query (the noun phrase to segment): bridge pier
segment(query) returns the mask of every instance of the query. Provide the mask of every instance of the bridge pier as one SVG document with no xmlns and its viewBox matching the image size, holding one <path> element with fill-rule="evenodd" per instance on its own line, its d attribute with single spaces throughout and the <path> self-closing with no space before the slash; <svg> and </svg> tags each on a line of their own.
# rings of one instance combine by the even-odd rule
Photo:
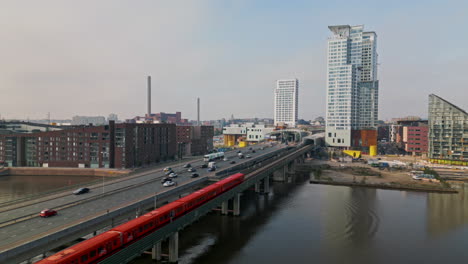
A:
<svg viewBox="0 0 468 264">
<path fill-rule="evenodd" d="M 161 242 L 159 242 L 154 245 L 153 244 L 152 251 L 152 258 L 153 260 L 160 261 L 161 259 Z"/>
<path fill-rule="evenodd" d="M 268 176 L 263 179 L 264 183 L 264 188 L 263 192 L 264 194 L 268 194 L 270 191 L 270 186 L 269 184 L 270 176 Z"/>
<path fill-rule="evenodd" d="M 240 214 L 240 199 L 241 193 L 237 193 L 233 199 L 233 210 L 234 216 L 239 216 Z"/>
<path fill-rule="evenodd" d="M 260 192 L 260 182 L 256 182 L 258 183 L 255 183 L 255 192 L 258 193 Z"/>
<path fill-rule="evenodd" d="M 222 215 L 227 215 L 228 213 L 228 208 L 229 200 L 225 200 L 227 201 L 222 202 L 221 207 L 221 211 Z"/>
<path fill-rule="evenodd" d="M 172 263 L 177 263 L 178 261 L 178 237 L 178 232 L 174 232 L 169 238 L 169 262 Z"/>
<path fill-rule="evenodd" d="M 286 166 L 283 167 L 273 172 L 273 180 L 278 182 L 282 182 L 286 181 Z"/>
</svg>

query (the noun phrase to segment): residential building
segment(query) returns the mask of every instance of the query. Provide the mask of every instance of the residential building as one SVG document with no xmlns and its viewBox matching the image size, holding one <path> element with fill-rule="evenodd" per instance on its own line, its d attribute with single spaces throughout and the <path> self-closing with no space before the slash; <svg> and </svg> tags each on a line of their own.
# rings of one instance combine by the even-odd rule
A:
<svg viewBox="0 0 468 264">
<path fill-rule="evenodd" d="M 0 135 L 0 161 L 8 166 L 55 167 L 115 168 L 129 168 L 175 158 L 176 152 L 176 126 L 172 124 L 131 124 L 127 123 L 117 124 L 112 120 L 109 125 L 72 127 L 68 129 L 52 131 L 8 134 Z"/>
<path fill-rule="evenodd" d="M 428 150 L 428 130 L 427 124 L 424 126 L 403 126 L 403 141 L 405 145 L 405 151 L 412 154 L 414 156 L 419 156 L 427 154 Z"/>
<path fill-rule="evenodd" d="M 213 126 L 190 126 L 177 126 L 176 129 L 177 134 L 178 154 L 179 156 L 198 155 L 202 155 L 208 153 L 214 148 L 213 143 L 214 131 Z"/>
<path fill-rule="evenodd" d="M 365 32 L 363 25 L 354 26 L 344 25 L 328 26 L 333 34 L 328 40 L 327 80 L 326 133 L 326 142 L 329 146 L 360 149 L 368 143 L 376 143 L 377 132 L 371 132 L 376 130 L 378 118 L 378 89 L 379 83 L 377 77 L 377 36 L 375 32 Z M 362 136 L 373 138 L 360 138 Z"/>
<path fill-rule="evenodd" d="M 431 162 L 444 164 L 461 165 L 468 166 L 468 113 L 464 110 L 434 94 L 430 94 L 429 97 L 429 152 L 428 156 Z"/>
<path fill-rule="evenodd" d="M 274 94 L 274 124 L 277 125 L 285 124 L 291 127 L 295 127 L 297 123 L 298 119 L 298 103 L 299 83 L 297 79 L 286 79 L 282 80 L 277 80 L 276 87 Z"/>
</svg>

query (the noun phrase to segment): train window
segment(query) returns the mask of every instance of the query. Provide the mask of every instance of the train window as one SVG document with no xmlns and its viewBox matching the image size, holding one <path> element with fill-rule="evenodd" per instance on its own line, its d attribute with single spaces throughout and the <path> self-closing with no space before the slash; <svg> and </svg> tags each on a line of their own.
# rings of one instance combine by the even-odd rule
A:
<svg viewBox="0 0 468 264">
<path fill-rule="evenodd" d="M 94 250 L 89 253 L 89 257 L 92 258 L 96 256 L 96 250 Z"/>
<path fill-rule="evenodd" d="M 104 251 L 104 247 L 99 247 L 98 250 L 98 254 L 102 254 Z"/>
<path fill-rule="evenodd" d="M 143 231 L 143 227 L 140 226 L 139 228 L 139 232 L 142 232 Z"/>
<path fill-rule="evenodd" d="M 86 262 L 88 260 L 88 256 L 87 255 L 83 255 L 82 257 L 81 255 L 81 262 Z"/>
<path fill-rule="evenodd" d="M 117 246 L 118 242 L 117 238 L 115 241 L 114 239 L 114 246 Z"/>
<path fill-rule="evenodd" d="M 150 222 L 149 226 L 152 227 L 153 227 L 153 222 Z"/>
<path fill-rule="evenodd" d="M 164 217 L 160 217 L 160 222 L 164 221 Z"/>
</svg>

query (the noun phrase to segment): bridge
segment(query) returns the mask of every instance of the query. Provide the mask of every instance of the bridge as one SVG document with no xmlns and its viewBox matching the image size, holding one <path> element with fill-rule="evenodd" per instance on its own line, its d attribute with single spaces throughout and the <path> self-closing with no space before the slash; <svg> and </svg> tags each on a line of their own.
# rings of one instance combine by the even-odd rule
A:
<svg viewBox="0 0 468 264">
<path fill-rule="evenodd" d="M 261 144 L 254 147 L 255 154 L 250 150 L 251 159 L 238 160 L 234 152 L 227 153 L 228 161 L 218 163 L 224 169 L 215 173 L 200 172 L 200 178 L 192 179 L 184 173 L 181 164 L 173 168 L 180 174 L 178 186 L 163 190 L 159 182 L 162 175 L 158 172 L 153 172 L 115 181 L 102 187 L 102 194 L 98 185 L 91 189 L 95 191 L 90 196 L 71 196 L 69 192 L 62 194 L 55 194 L 50 199 L 44 198 L 36 202 L 24 203 L 16 208 L 2 209 L 0 213 L 0 234 L 10 236 L 5 240 L 0 242 L 0 263 L 17 263 L 23 261 L 30 261 L 39 255 L 46 256 L 46 252 L 63 245 L 71 243 L 83 237 L 96 234 L 100 231 L 105 230 L 139 216 L 150 210 L 186 195 L 208 184 L 234 172 L 241 171 L 247 172 L 247 178 L 245 182 L 235 188 L 166 226 L 158 230 L 107 259 L 102 263 L 125 263 L 152 247 L 154 259 L 160 259 L 161 253 L 161 241 L 169 238 L 169 258 L 170 262 L 176 262 L 178 257 L 178 231 L 220 205 L 223 214 L 228 214 L 228 201 L 232 200 L 234 215 L 240 215 L 240 193 L 251 186 L 255 186 L 257 192 L 269 192 L 269 186 L 270 180 L 284 181 L 287 177 L 287 173 L 292 171 L 296 163 L 300 163 L 316 146 L 315 144 L 303 144 L 293 147 L 279 144 L 270 147 Z M 61 208 L 57 217 L 43 219 L 37 217 L 37 212 L 46 207 Z M 202 164 L 201 160 L 191 164 L 197 168 Z M 237 160 L 237 164 L 231 165 L 229 160 Z"/>
</svg>

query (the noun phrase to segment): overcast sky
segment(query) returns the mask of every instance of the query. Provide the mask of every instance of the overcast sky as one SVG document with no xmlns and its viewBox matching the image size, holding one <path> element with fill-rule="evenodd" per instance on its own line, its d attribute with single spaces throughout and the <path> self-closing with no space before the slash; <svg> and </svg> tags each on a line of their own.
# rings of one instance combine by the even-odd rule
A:
<svg viewBox="0 0 468 264">
<path fill-rule="evenodd" d="M 0 114 L 2 118 L 45 118 L 50 111 L 52 119 L 70 118 L 74 115 L 106 115 L 116 113 L 122 119 L 144 114 L 146 110 L 146 75 L 153 76 L 153 112 L 170 112 L 181 111 L 185 118 L 196 119 L 196 97 L 200 97 L 202 104 L 201 116 L 203 120 L 236 117 L 273 117 L 273 93 L 276 79 L 297 77 L 300 82 L 299 117 L 308 120 L 325 114 L 326 76 L 326 44 L 330 33 L 327 26 L 342 24 L 364 24 L 366 30 L 378 33 L 380 96 L 379 118 L 384 120 L 394 117 L 412 115 L 427 116 L 428 94 L 434 93 L 468 111 L 468 1 L 409 1 L 405 0 L 352 2 L 348 0 L 306 1 L 263 0 L 186 0 L 182 1 L 132 0 L 2 0 L 0 6 Z"/>
</svg>

